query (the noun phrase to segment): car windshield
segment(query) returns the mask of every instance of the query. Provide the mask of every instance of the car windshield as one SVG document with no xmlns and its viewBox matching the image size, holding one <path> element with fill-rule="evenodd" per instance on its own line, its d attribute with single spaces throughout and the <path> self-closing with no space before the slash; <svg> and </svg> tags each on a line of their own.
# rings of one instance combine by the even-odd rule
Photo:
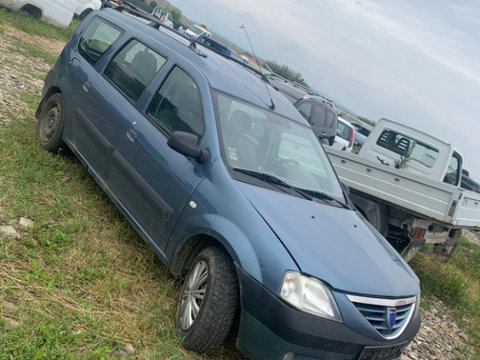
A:
<svg viewBox="0 0 480 360">
<path fill-rule="evenodd" d="M 220 131 L 223 142 L 225 160 L 231 167 L 244 173 L 268 175 L 269 179 L 275 178 L 280 180 L 293 188 L 300 189 L 323 194 L 345 204 L 342 189 L 323 149 L 309 126 L 298 123 L 271 112 L 231 97 L 221 93 L 216 93 L 216 102 L 220 125 Z"/>
</svg>

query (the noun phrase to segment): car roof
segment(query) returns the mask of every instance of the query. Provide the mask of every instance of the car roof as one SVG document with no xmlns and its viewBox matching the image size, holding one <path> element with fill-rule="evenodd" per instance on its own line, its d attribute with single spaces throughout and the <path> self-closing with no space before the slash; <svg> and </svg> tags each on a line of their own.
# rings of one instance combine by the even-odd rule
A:
<svg viewBox="0 0 480 360">
<path fill-rule="evenodd" d="M 302 124 L 308 124 L 289 101 L 272 87 L 266 83 L 254 69 L 250 69 L 197 43 L 196 44 L 197 50 L 192 50 L 191 42 L 173 30 L 161 28 L 161 30 L 144 23 L 134 16 L 110 9 L 105 9 L 101 14 L 106 19 L 128 31 L 138 40 L 147 37 L 154 48 L 155 43 L 165 45 L 176 55 L 191 63 L 204 74 L 212 89 L 222 92 L 270 111 L 271 99 L 275 105 L 273 112 L 296 121 Z"/>
</svg>

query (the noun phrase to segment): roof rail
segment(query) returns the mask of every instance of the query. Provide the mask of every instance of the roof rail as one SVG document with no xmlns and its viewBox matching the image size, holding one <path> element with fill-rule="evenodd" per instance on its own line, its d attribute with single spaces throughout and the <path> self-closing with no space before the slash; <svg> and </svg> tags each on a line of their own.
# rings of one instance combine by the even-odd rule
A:
<svg viewBox="0 0 480 360">
<path fill-rule="evenodd" d="M 163 28 L 174 33 L 175 34 L 184 38 L 190 42 L 188 48 L 195 52 L 198 56 L 206 57 L 206 54 L 198 50 L 196 45 L 196 41 L 184 35 L 165 25 L 158 19 L 148 14 L 138 10 L 124 6 L 125 5 L 120 5 L 115 8 L 116 11 L 123 13 L 127 12 L 135 16 L 141 17 L 151 22 L 146 25 L 158 29 Z"/>
<path fill-rule="evenodd" d="M 270 82 L 265 73 L 261 71 L 249 66 L 243 62 L 202 44 L 196 41 L 196 39 L 192 39 L 174 30 L 160 22 L 160 20 L 148 14 L 122 5 L 117 7 L 113 10 L 120 12 L 126 12 L 136 16 L 141 17 L 151 22 L 147 25 L 158 29 L 161 27 L 166 29 L 170 31 L 175 34 L 184 38 L 190 42 L 188 48 L 195 52 L 197 54 L 203 57 L 207 57 L 208 56 L 197 48 L 197 44 L 198 44 L 220 55 L 221 56 L 241 65 L 245 68 L 259 75 L 262 80 L 269 84 Z"/>
<path fill-rule="evenodd" d="M 272 74 L 267 75 L 274 78 L 278 78 L 284 81 L 301 88 L 306 91 L 311 95 L 316 95 L 320 96 L 317 92 L 307 86 L 304 85 L 294 81 L 288 79 L 276 73 L 271 69 L 270 69 L 272 72 Z"/>
</svg>

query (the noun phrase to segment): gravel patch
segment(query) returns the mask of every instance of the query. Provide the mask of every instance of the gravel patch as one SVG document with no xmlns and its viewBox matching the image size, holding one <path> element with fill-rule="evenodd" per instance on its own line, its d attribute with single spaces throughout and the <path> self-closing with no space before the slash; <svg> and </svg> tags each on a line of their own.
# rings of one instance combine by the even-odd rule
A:
<svg viewBox="0 0 480 360">
<path fill-rule="evenodd" d="M 466 351 L 465 345 L 468 341 L 468 336 L 456 324 L 451 313 L 442 301 L 434 299 L 430 301 L 430 307 L 427 309 L 421 309 L 422 321 L 422 327 L 415 338 L 408 347 L 401 358 L 401 360 L 456 360 L 469 359 L 470 355 Z"/>
<path fill-rule="evenodd" d="M 480 245 L 480 236 L 476 233 L 467 230 L 463 230 L 462 233 L 462 235 L 466 237 L 468 241 L 475 244 Z"/>
<path fill-rule="evenodd" d="M 43 81 L 39 75 L 46 74 L 50 66 L 41 59 L 32 57 L 32 58 L 25 56 L 18 50 L 18 46 L 13 38 L 9 36 L 5 33 L 6 24 L 1 28 L 4 32 L 0 34 L 0 130 L 9 122 L 16 117 L 26 113 L 29 108 L 21 100 L 21 96 L 26 92 L 33 92 L 40 93 L 43 85 Z"/>
</svg>

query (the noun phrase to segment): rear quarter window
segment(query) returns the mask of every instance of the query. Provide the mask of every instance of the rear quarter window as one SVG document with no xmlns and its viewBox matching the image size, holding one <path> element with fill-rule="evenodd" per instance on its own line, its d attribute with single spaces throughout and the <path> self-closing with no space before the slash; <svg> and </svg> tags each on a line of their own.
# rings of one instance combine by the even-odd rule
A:
<svg viewBox="0 0 480 360">
<path fill-rule="evenodd" d="M 119 39 L 123 32 L 123 30 L 100 18 L 95 17 L 87 27 L 79 42 L 79 52 L 91 65 L 95 64 L 102 55 Z"/>
</svg>

